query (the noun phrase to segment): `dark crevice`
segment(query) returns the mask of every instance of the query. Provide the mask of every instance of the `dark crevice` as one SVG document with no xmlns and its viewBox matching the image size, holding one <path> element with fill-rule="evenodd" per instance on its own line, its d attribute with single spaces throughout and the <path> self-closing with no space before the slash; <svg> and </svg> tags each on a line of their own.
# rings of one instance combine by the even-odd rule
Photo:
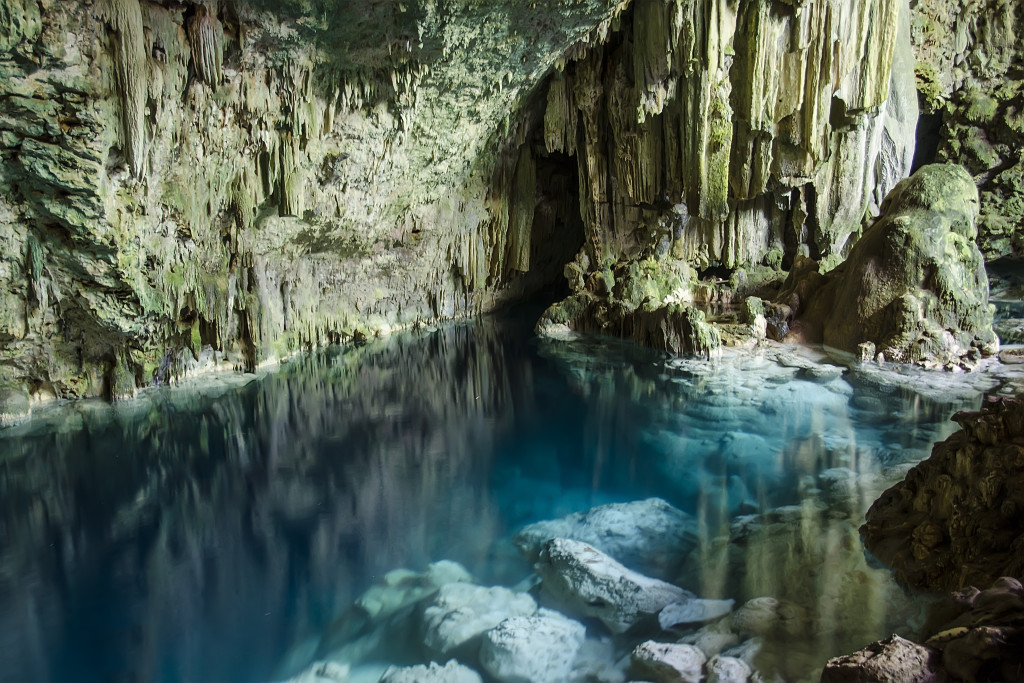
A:
<svg viewBox="0 0 1024 683">
<path fill-rule="evenodd" d="M 921 167 L 935 162 L 939 145 L 941 141 L 942 112 L 926 114 L 922 113 L 919 117 L 917 128 L 915 153 L 912 165 L 912 173 Z"/>
</svg>

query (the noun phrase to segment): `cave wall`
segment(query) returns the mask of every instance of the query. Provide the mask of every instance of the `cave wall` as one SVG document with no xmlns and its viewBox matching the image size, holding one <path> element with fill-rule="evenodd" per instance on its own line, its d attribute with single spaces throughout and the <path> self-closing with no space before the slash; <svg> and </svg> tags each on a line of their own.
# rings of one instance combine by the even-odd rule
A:
<svg viewBox="0 0 1024 683">
<path fill-rule="evenodd" d="M 528 152 L 519 153 L 515 112 L 558 55 L 623 8 L 602 0 L 494 7 L 478 2 L 365 3 L 102 0 L 4 0 L 0 5 L 0 387 L 4 415 L 17 416 L 36 399 L 104 394 L 116 398 L 134 394 L 136 387 L 215 364 L 246 369 L 302 347 L 485 310 L 560 276 L 562 263 L 530 262 L 531 252 L 578 232 L 578 212 L 569 200 L 541 202 L 534 230 L 534 177 Z M 567 185 L 560 175 L 548 189 Z"/>
<path fill-rule="evenodd" d="M 547 151 L 564 151 L 578 158 L 588 260 L 597 265 L 665 251 L 699 268 L 791 260 L 802 245 L 812 256 L 838 262 L 891 187 L 909 172 L 913 156 L 917 109 L 908 7 L 898 0 L 784 3 L 759 0 L 691 2 L 635 1 L 631 12 L 597 46 L 571 56 L 570 64 L 553 75 L 548 85 L 545 139 Z"/>
<path fill-rule="evenodd" d="M 296 349 L 491 309 L 556 280 L 574 251 L 577 276 L 605 272 L 609 263 L 665 261 L 673 273 L 712 266 L 785 265 L 799 252 L 838 264 L 890 188 L 910 169 L 918 107 L 939 117 L 937 156 L 967 165 L 982 189 L 981 245 L 989 258 L 1018 252 L 1021 193 L 1020 11 L 1004 0 L 914 0 L 819 0 L 556 0 L 544 3 L 449 0 L 338 2 L 331 0 L 0 0 L 0 422 L 25 415 L 36 400 L 87 395 L 131 396 L 138 387 L 210 366 L 250 368 Z"/>
<path fill-rule="evenodd" d="M 914 4 L 912 26 L 914 50 L 917 58 L 916 75 L 922 112 L 934 117 L 938 125 L 935 160 L 958 162 L 967 168 L 978 184 L 980 197 L 979 246 L 988 259 L 1024 256 L 1024 81 L 1024 54 L 1019 43 L 1024 34 L 1024 8 L 1011 0 L 919 0 Z"/>
</svg>

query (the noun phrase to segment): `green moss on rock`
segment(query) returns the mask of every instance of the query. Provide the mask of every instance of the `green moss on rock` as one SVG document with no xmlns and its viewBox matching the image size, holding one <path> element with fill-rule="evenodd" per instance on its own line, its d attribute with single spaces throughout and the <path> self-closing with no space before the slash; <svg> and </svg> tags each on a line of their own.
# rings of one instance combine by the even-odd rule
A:
<svg viewBox="0 0 1024 683">
<path fill-rule="evenodd" d="M 827 345 L 853 353 L 865 342 L 872 342 L 886 360 L 916 363 L 930 367 L 969 364 L 999 349 L 992 327 L 993 315 L 988 302 L 988 281 L 983 257 L 975 242 L 977 236 L 978 194 L 972 177 L 960 166 L 951 164 L 923 166 L 914 176 L 901 182 L 883 203 L 882 214 L 850 252 L 848 260 L 825 277 L 820 287 L 811 287 L 799 304 L 799 321 L 807 337 L 820 339 Z"/>
</svg>

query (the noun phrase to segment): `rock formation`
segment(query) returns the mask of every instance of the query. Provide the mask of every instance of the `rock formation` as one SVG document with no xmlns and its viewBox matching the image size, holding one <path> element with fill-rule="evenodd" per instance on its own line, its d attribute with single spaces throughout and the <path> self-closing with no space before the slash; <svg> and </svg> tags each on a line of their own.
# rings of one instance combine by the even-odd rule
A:
<svg viewBox="0 0 1024 683">
<path fill-rule="evenodd" d="M 599 619 L 615 634 L 623 633 L 643 620 L 654 617 L 666 606 L 694 596 L 687 591 L 665 582 L 642 575 L 625 567 L 612 558 L 581 542 L 564 539 L 553 539 L 542 548 L 536 568 L 545 591 L 575 614 Z"/>
<path fill-rule="evenodd" d="M 842 258 L 881 199 L 910 168 L 917 110 L 914 73 L 928 111 L 949 111 L 939 157 L 966 163 L 982 186 L 982 241 L 990 255 L 1012 252 L 1020 169 L 1011 152 L 1022 134 L 1013 87 L 984 88 L 1015 71 L 1017 18 L 1010 5 L 991 0 L 979 24 L 933 0 L 909 9 L 899 0 L 787 4 L 598 0 L 500 5 L 374 2 L 307 15 L 307 3 L 104 0 L 62 3 L 7 0 L 0 7 L 0 195 L 0 335 L 3 385 L 33 399 L 131 393 L 128 388 L 186 373 L 206 347 L 219 362 L 246 368 L 300 347 L 490 308 L 557 278 L 574 252 L 587 259 L 581 273 L 594 288 L 649 256 L 670 270 L 788 265 L 801 249 L 832 264 Z M 953 46 L 935 40 L 948 27 Z"/>
<path fill-rule="evenodd" d="M 1017 398 L 991 399 L 980 412 L 960 412 L 953 418 L 962 429 L 935 446 L 930 457 L 913 468 L 902 482 L 888 490 L 871 506 L 861 531 L 866 548 L 885 564 L 891 566 L 901 580 L 912 585 L 933 590 L 957 590 L 967 585 L 988 586 L 1001 576 L 1024 577 L 1024 532 L 1019 525 L 1020 510 L 1024 509 L 1024 448 L 1020 445 L 1024 432 L 1024 400 Z"/>
<path fill-rule="evenodd" d="M 935 681 L 1006 681 L 1019 680 L 1024 663 L 1024 588 L 1018 579 L 1002 577 L 991 588 L 981 591 L 972 587 L 954 594 L 944 603 L 934 607 L 922 638 L 922 645 L 894 635 L 853 654 L 829 660 L 821 679 L 822 683 L 906 681 L 924 683 Z"/>
<path fill-rule="evenodd" d="M 534 523 L 518 531 L 513 541 L 531 562 L 535 562 L 546 543 L 555 538 L 564 538 L 589 544 L 627 566 L 662 579 L 669 579 L 678 571 L 679 566 L 696 544 L 696 520 L 658 497 L 645 500 L 600 506 L 559 519 Z"/>
<path fill-rule="evenodd" d="M 873 360 L 877 352 L 884 360 L 919 363 L 929 368 L 969 364 L 998 350 L 988 299 L 988 281 L 983 258 L 976 245 L 977 190 L 970 176 L 957 165 L 928 165 L 898 185 L 883 203 L 881 216 L 854 246 L 845 262 L 823 276 L 812 260 L 798 261 L 777 299 L 794 318 L 793 331 L 801 337 Z"/>
</svg>

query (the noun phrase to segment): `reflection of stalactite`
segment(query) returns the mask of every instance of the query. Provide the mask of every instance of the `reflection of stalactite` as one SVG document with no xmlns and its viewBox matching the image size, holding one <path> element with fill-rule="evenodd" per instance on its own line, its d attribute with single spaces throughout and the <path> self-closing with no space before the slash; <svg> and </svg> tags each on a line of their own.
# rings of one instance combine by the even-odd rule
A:
<svg viewBox="0 0 1024 683">
<path fill-rule="evenodd" d="M 115 81 L 117 93 L 121 101 L 121 144 L 128 159 L 129 167 L 134 177 L 141 177 L 144 169 L 145 138 L 144 121 L 145 100 L 147 91 L 146 56 L 144 41 L 142 12 L 138 0 L 105 0 L 100 13 L 113 31 L 114 39 Z"/>
<path fill-rule="evenodd" d="M 196 14 L 188 24 L 187 32 L 194 68 L 199 78 L 215 89 L 222 81 L 223 37 L 223 28 L 221 23 L 206 5 L 199 5 Z"/>
</svg>

